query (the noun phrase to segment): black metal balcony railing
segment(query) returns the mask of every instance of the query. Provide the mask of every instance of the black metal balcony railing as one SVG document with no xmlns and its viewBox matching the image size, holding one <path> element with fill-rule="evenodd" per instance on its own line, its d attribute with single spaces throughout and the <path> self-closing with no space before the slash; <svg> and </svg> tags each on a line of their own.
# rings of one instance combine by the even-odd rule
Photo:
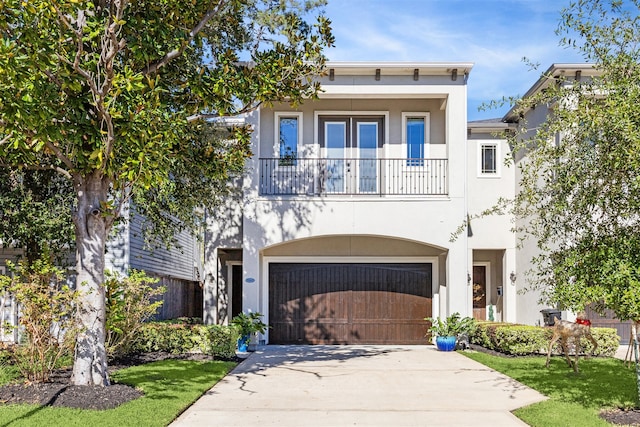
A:
<svg viewBox="0 0 640 427">
<path fill-rule="evenodd" d="M 259 158 L 260 195 L 448 195 L 448 159 L 399 159 L 379 158 L 375 159 L 331 158 L 299 158 L 295 159 Z"/>
</svg>

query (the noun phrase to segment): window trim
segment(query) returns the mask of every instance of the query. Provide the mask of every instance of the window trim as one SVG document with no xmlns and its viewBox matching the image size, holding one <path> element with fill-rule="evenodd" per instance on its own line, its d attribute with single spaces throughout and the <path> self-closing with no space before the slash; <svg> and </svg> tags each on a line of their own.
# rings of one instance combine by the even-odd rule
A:
<svg viewBox="0 0 640 427">
<path fill-rule="evenodd" d="M 501 156 L 500 145 L 500 141 L 479 141 L 477 151 L 477 177 L 482 178 L 501 178 L 501 164 L 500 160 Z M 482 168 L 483 156 L 483 151 L 484 147 L 488 147 L 491 146 L 495 148 L 495 172 L 483 172 Z"/>
<path fill-rule="evenodd" d="M 298 122 L 298 135 L 296 149 L 296 159 L 299 158 L 303 145 L 302 143 L 303 139 L 303 112 L 284 112 L 274 112 L 274 133 L 273 156 L 276 159 L 280 160 L 280 118 L 296 118 Z M 277 167 L 288 167 L 295 166 L 295 163 L 291 165 L 281 165 L 279 160 L 277 163 Z"/>
<path fill-rule="evenodd" d="M 427 159 L 430 157 L 430 112 L 402 112 L 402 157 L 408 160 L 410 160 L 408 153 L 407 127 L 408 119 L 416 118 L 420 118 L 424 119 L 424 133 L 425 131 L 424 140 L 424 158 Z M 414 166 L 408 162 L 406 166 Z M 415 166 L 419 166 L 417 163 Z"/>
</svg>

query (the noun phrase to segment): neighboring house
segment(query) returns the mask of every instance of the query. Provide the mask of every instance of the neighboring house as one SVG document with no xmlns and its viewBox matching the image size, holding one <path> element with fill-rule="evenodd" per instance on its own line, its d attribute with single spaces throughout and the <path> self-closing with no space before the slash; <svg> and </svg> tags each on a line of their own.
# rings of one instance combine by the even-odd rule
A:
<svg viewBox="0 0 640 427">
<path fill-rule="evenodd" d="M 223 323 L 242 310 L 262 312 L 271 329 L 261 339 L 269 343 L 425 343 L 425 317 L 458 313 L 484 319 L 518 322 L 515 236 L 510 232 L 511 218 L 496 217 L 473 221 L 471 229 L 451 241 L 451 234 L 464 222 L 470 212 L 489 208 L 500 195 L 514 195 L 514 173 L 501 165 L 508 148 L 505 141 L 491 135 L 510 128 L 501 122 L 467 123 L 467 79 L 473 65 L 469 63 L 356 63 L 328 63 L 319 98 L 293 108 L 285 103 L 263 107 L 246 118 L 254 127 L 253 156 L 248 163 L 241 196 L 215 215 L 207 232 L 205 298 L 205 321 Z"/>
<path fill-rule="evenodd" d="M 121 275 L 126 275 L 130 269 L 143 270 L 150 276 L 159 279 L 158 286 L 163 286 L 167 289 L 163 296 L 163 304 L 155 317 L 157 320 L 172 319 L 179 317 L 202 317 L 203 302 L 202 297 L 202 241 L 193 236 L 190 232 L 185 230 L 175 235 L 176 246 L 167 249 L 164 245 L 154 248 L 149 248 L 145 243 L 143 235 L 143 216 L 135 214 L 131 215 L 128 209 L 122 215 L 127 219 L 112 235 L 107 243 L 105 258 L 105 269 L 117 272 Z"/>
<path fill-rule="evenodd" d="M 167 289 L 163 297 L 163 304 L 155 318 L 159 320 L 181 317 L 202 317 L 203 302 L 202 297 L 202 242 L 185 230 L 174 237 L 179 246 L 168 249 L 162 247 L 152 250 L 145 246 L 142 230 L 142 215 L 133 215 L 129 219 L 129 211 L 125 209 L 124 216 L 128 221 L 123 222 L 112 234 L 107 244 L 105 256 L 105 268 L 125 276 L 130 269 L 144 270 L 148 275 L 159 279 L 158 286 L 163 286 Z M 18 319 L 18 306 L 10 295 L 0 293 L 0 325 L 10 324 L 15 325 Z M 0 274 L 8 273 L 5 261 L 18 262 L 23 253 L 20 249 L 0 245 Z M 17 333 L 0 327 L 0 341 L 16 341 Z M 71 254 L 66 269 L 69 280 L 74 281 L 75 263 Z"/>
<path fill-rule="evenodd" d="M 553 64 L 544 72 L 542 77 L 525 93 L 524 98 L 532 96 L 552 85 L 560 83 L 570 85 L 575 81 L 591 79 L 601 73 L 592 64 L 583 63 L 579 64 Z M 536 324 L 540 322 L 540 310 L 548 307 L 539 305 L 540 294 L 530 290 L 525 293 L 521 292 L 517 299 L 516 309 L 518 322 L 528 324 Z M 528 131 L 533 132 L 545 121 L 548 116 L 558 104 L 552 105 L 539 105 L 525 113 L 523 117 L 517 116 L 513 108 L 503 117 L 502 122 L 507 123 L 511 126 L 518 126 L 524 118 Z M 621 322 L 614 318 L 612 311 L 607 311 L 607 315 L 601 316 L 591 309 L 587 308 L 587 315 L 595 327 L 612 327 L 617 329 L 622 343 L 628 343 L 631 329 L 631 321 Z M 524 272 L 530 268 L 530 260 L 539 253 L 536 242 L 531 239 L 526 239 L 521 241 L 516 258 L 516 271 Z M 564 312 L 562 317 L 571 320 L 575 320 L 575 314 L 570 312 Z M 523 291 L 524 281 L 518 280 L 517 291 Z M 562 136 L 556 135 L 556 141 L 561 144 Z M 516 163 L 525 159 L 516 157 Z M 528 138 L 531 134 L 525 134 L 522 138 Z M 516 176 L 516 187 L 520 177 Z M 518 222 L 517 226 L 523 225 Z"/>
</svg>

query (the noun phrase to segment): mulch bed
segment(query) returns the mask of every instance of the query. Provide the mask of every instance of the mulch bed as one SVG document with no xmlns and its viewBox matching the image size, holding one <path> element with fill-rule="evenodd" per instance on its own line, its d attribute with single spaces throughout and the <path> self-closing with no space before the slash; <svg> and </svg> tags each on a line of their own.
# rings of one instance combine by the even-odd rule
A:
<svg viewBox="0 0 640 427">
<path fill-rule="evenodd" d="M 79 386 L 70 384 L 71 369 L 55 371 L 48 383 L 13 384 L 0 386 L 0 404 L 35 404 L 43 406 L 52 406 L 99 410 L 112 409 L 125 403 L 143 396 L 142 392 L 133 387 L 123 384 L 113 384 L 107 387 L 93 386 Z M 167 359 L 202 360 L 213 360 L 212 357 L 200 354 L 176 355 L 159 352 L 154 352 L 130 357 L 113 361 L 109 366 L 109 372 L 111 373 L 119 369 Z"/>
<path fill-rule="evenodd" d="M 609 422 L 613 424 L 620 425 L 636 427 L 640 426 L 640 409 L 616 409 L 612 410 L 603 411 L 600 415 L 600 417 Z"/>
</svg>

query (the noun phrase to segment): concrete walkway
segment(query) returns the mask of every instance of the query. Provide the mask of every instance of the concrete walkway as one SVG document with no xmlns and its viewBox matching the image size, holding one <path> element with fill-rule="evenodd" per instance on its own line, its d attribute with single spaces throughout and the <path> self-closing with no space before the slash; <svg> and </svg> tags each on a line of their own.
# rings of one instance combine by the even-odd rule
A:
<svg viewBox="0 0 640 427">
<path fill-rule="evenodd" d="M 543 395 L 513 380 L 459 354 L 439 352 L 432 346 L 267 346 L 254 353 L 230 374 L 210 390 L 175 421 L 171 426 L 343 426 L 347 425 L 372 426 L 520 426 L 526 425 L 510 413 L 514 409 L 547 399 Z"/>
</svg>

